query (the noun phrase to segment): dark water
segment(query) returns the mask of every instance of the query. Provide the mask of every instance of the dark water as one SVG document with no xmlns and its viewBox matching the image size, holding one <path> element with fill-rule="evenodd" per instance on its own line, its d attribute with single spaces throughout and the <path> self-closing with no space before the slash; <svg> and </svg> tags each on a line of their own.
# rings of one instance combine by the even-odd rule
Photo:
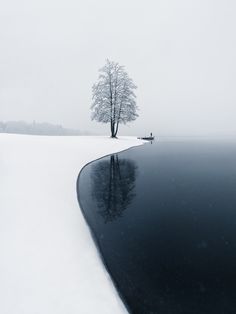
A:
<svg viewBox="0 0 236 314">
<path fill-rule="evenodd" d="M 92 230 L 106 265 L 130 313 L 187 314 L 195 313 L 200 314 L 236 314 L 236 144 L 228 142 L 222 143 L 203 141 L 185 142 L 177 141 L 175 142 L 158 142 L 146 145 L 104 158 L 85 167 L 80 176 L 77 187 L 80 201 L 85 217 Z"/>
</svg>

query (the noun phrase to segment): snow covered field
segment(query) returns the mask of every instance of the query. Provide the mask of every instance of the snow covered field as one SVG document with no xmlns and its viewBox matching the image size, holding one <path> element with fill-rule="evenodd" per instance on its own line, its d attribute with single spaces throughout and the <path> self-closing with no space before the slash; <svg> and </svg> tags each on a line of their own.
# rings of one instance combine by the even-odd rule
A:
<svg viewBox="0 0 236 314">
<path fill-rule="evenodd" d="M 126 149 L 143 143 L 133 137 L 122 137 L 118 140 L 102 137 L 51 137 L 29 136 L 0 134 L 0 253 L 0 314 L 106 314 L 125 313 L 126 311 L 116 292 L 110 279 L 100 260 L 88 228 L 84 220 L 77 201 L 76 188 L 76 181 L 80 170 L 88 162 L 104 155 Z"/>
</svg>

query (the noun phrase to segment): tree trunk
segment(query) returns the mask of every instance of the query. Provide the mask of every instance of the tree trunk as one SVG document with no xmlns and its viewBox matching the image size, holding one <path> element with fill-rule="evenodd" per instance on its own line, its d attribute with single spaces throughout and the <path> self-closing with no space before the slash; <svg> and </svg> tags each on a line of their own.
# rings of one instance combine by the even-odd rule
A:
<svg viewBox="0 0 236 314">
<path fill-rule="evenodd" d="M 111 120 L 111 128 L 110 126 L 111 130 L 111 137 L 113 137 L 114 130 L 114 126 L 113 125 L 112 118 Z"/>
<path fill-rule="evenodd" d="M 115 124 L 112 120 L 111 123 L 111 137 L 114 138 L 116 137 L 115 132 Z"/>
<path fill-rule="evenodd" d="M 119 125 L 119 121 L 117 121 L 116 127 L 114 135 L 115 138 L 118 132 Z"/>
</svg>

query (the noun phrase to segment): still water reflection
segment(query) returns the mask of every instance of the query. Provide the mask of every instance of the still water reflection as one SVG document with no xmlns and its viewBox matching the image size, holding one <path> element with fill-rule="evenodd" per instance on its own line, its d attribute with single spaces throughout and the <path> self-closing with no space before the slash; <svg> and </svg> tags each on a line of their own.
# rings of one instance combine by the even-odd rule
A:
<svg viewBox="0 0 236 314">
<path fill-rule="evenodd" d="M 80 176 L 77 186 L 79 201 L 86 219 L 92 231 L 105 263 L 130 313 L 154 314 L 212 314 L 236 314 L 236 144 L 232 142 L 192 141 L 168 141 L 149 144 L 98 160 L 85 167 Z"/>
<path fill-rule="evenodd" d="M 92 187 L 92 193 L 91 195 L 98 208 L 98 212 L 103 218 L 105 223 L 110 222 L 122 216 L 123 213 L 131 202 L 135 195 L 135 190 L 134 192 L 137 168 L 132 160 L 124 159 L 119 159 L 118 154 L 115 154 L 105 159 L 100 161 L 93 164 L 92 165 L 91 181 Z"/>
</svg>

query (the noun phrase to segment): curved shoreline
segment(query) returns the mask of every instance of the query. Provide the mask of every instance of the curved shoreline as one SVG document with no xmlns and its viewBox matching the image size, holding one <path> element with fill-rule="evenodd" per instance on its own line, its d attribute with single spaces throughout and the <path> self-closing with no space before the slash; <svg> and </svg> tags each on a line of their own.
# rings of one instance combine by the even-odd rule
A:
<svg viewBox="0 0 236 314">
<path fill-rule="evenodd" d="M 117 292 L 120 299 L 123 303 L 128 313 L 132 313 L 131 310 L 121 294 L 118 284 L 113 278 L 111 275 L 109 267 L 104 258 L 102 254 L 98 239 L 95 234 L 95 233 L 91 227 L 86 217 L 85 212 L 80 200 L 79 183 L 81 175 L 84 169 L 85 168 L 89 165 L 98 161 L 104 158 L 111 156 L 115 154 L 120 154 L 126 151 L 135 149 L 142 145 L 146 143 L 146 141 L 142 141 L 144 142 L 140 145 L 133 146 L 126 149 L 124 149 L 115 153 L 110 153 L 87 163 L 82 167 L 78 175 L 78 177 L 76 183 L 76 190 L 78 203 L 82 213 L 85 221 L 89 229 L 91 235 L 96 247 L 99 256 L 103 266 L 105 270 L 108 274 L 110 279 L 113 284 L 115 289 Z"/>
<path fill-rule="evenodd" d="M 27 136 L 0 134 L 0 140 L 3 153 L 0 165 L 2 175 L 0 181 L 2 187 L 0 195 L 1 203 L 1 213 L 0 247 L 3 257 L 0 262 L 0 274 L 2 279 L 0 286 L 3 301 L 0 305 L 0 312 L 16 313 L 20 311 L 26 313 L 32 313 L 36 306 L 39 314 L 85 313 L 118 314 L 127 312 L 125 307 L 112 283 L 107 272 L 101 265 L 101 260 L 79 207 L 75 185 L 79 173 L 88 162 L 107 155 L 113 152 L 118 152 L 143 143 L 133 137 L 121 137 L 117 140 L 112 140 L 108 137 L 96 136 L 61 137 L 33 136 Z"/>
</svg>

